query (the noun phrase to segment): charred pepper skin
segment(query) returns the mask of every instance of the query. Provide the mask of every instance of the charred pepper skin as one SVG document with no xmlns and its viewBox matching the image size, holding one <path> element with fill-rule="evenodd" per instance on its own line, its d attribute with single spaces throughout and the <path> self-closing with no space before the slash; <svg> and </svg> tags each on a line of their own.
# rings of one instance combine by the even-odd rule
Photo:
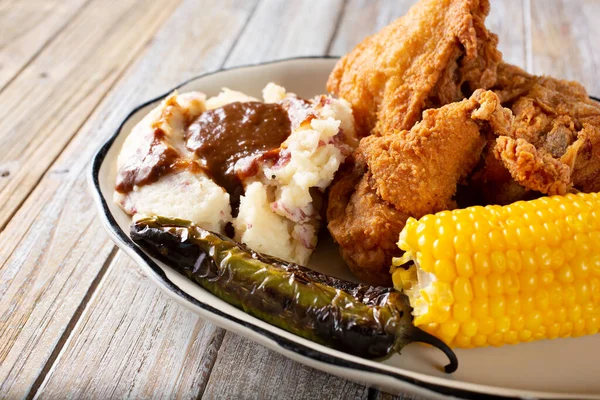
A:
<svg viewBox="0 0 600 400">
<path fill-rule="evenodd" d="M 147 217 L 134 222 L 131 227 L 131 237 L 140 247 L 221 299 L 266 322 L 302 337 L 339 350 L 365 358 L 383 358 L 401 350 L 406 345 L 412 342 L 425 342 L 439 348 L 449 357 L 450 363 L 444 369 L 449 373 L 454 372 L 458 365 L 456 357 L 450 348 L 438 339 L 415 327 L 412 323 L 411 311 L 407 297 L 391 288 L 375 287 L 340 280 L 276 258 L 260 254 L 222 235 L 207 231 L 187 221 L 162 217 Z"/>
</svg>

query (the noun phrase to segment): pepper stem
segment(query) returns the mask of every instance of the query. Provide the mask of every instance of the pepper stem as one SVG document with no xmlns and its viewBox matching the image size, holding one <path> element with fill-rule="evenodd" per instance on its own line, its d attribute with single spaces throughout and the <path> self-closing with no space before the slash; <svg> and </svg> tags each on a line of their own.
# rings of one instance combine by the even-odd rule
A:
<svg viewBox="0 0 600 400">
<path fill-rule="evenodd" d="M 438 338 L 430 334 L 415 326 L 411 326 L 407 332 L 406 331 L 406 336 L 410 342 L 420 342 L 429 344 L 441 350 L 449 359 L 450 363 L 444 367 L 445 373 L 452 373 L 456 371 L 458 367 L 458 360 L 456 355 L 453 351 L 448 345 Z"/>
</svg>

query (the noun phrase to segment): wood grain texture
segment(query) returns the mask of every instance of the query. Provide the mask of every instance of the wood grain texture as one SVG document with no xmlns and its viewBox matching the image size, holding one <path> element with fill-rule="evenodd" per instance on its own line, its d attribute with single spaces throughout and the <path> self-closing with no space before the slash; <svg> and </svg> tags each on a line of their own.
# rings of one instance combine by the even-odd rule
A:
<svg viewBox="0 0 600 400">
<path fill-rule="evenodd" d="M 367 36 L 379 31 L 392 21 L 404 15 L 415 2 L 414 0 L 398 0 L 394 1 L 386 0 L 348 0 L 343 12 L 336 35 L 332 41 L 329 50 L 329 55 L 342 56 L 353 48 Z"/>
<path fill-rule="evenodd" d="M 32 1 L 13 0 L 0 3 L 0 90 L 18 74 L 38 53 L 44 47 L 55 38 L 56 34 L 61 31 L 80 10 L 88 0 L 56 0 Z"/>
<path fill-rule="evenodd" d="M 528 68 L 527 61 L 527 47 L 529 31 L 529 22 L 530 16 L 525 11 L 525 3 L 529 0 L 502 0 L 500 1 L 492 0 L 490 14 L 486 20 L 486 24 L 489 30 L 497 34 L 499 38 L 499 48 L 502 52 L 504 61 L 517 65 L 523 68 Z"/>
<path fill-rule="evenodd" d="M 600 1 L 574 0 L 531 0 L 531 15 L 532 55 L 533 63 L 531 72 L 538 74 L 547 74 L 559 78 L 579 81 L 585 86 L 590 94 L 600 95 L 600 83 L 598 79 L 598 72 L 600 68 L 600 43 L 597 39 L 600 34 L 598 19 L 600 15 Z"/>
<path fill-rule="evenodd" d="M 368 399 L 368 388 L 302 365 L 241 337 L 235 334 L 228 332 L 225 336 L 203 398 L 212 399 L 234 398 L 239 399 L 317 399 L 325 397 L 332 399 Z"/>
<path fill-rule="evenodd" d="M 10 369 L 12 364 L 24 362 L 35 354 L 46 354 L 52 350 L 65 328 L 76 308 L 102 267 L 106 254 L 87 258 L 80 264 L 86 268 L 64 263 L 65 252 L 54 252 L 52 265 L 36 265 L 36 259 L 65 239 L 53 232 L 52 217 L 72 216 L 69 222 L 73 237 L 84 235 L 79 240 L 69 237 L 66 243 L 75 244 L 76 251 L 84 252 L 91 243 L 109 253 L 113 246 L 96 219 L 86 183 L 87 164 L 100 144 L 107 139 L 134 106 L 165 91 L 180 81 L 204 71 L 219 68 L 243 27 L 254 3 L 242 0 L 187 0 L 153 40 L 151 45 L 86 123 L 15 216 L 0 237 L 22 236 L 21 227 L 29 215 L 34 214 L 34 228 L 41 237 L 49 237 L 46 243 L 38 243 L 35 254 L 29 254 L 14 241 L 11 259 L 7 262 L 22 279 L 4 277 L 0 268 L 0 281 L 8 283 L 15 289 L 0 299 L 0 309 L 10 308 L 12 303 L 19 301 L 25 303 L 7 315 L 7 325 L 30 314 L 51 316 L 53 326 L 61 330 L 44 339 L 44 330 L 35 331 L 35 323 L 26 333 L 15 331 L 16 337 L 8 337 L 8 343 L 15 348 L 10 359 L 0 367 Z M 52 396 L 65 394 L 64 380 L 69 379 L 69 391 L 92 393 L 104 398 L 115 383 L 115 376 L 120 376 L 114 396 L 152 397 L 154 392 L 170 393 L 174 386 L 182 385 L 182 398 L 201 390 L 203 379 L 189 364 L 180 364 L 177 368 L 165 369 L 161 359 L 170 360 L 164 353 L 149 353 L 148 347 L 136 348 L 124 364 L 108 362 L 123 356 L 122 348 L 113 346 L 120 334 L 124 344 L 138 341 L 145 335 L 153 336 L 156 330 L 166 329 L 160 336 L 161 344 L 153 343 L 152 347 L 169 349 L 172 359 L 182 361 L 194 342 L 203 343 L 190 359 L 199 366 L 203 356 L 197 352 L 208 351 L 202 338 L 211 336 L 206 332 L 211 329 L 216 341 L 209 342 L 218 345 L 219 330 L 200 321 L 197 316 L 167 299 L 150 281 L 135 274 L 128 280 L 124 279 L 127 273 L 138 271 L 128 259 L 117 257 L 111 268 L 116 264 L 120 269 L 112 274 L 114 281 L 108 287 L 117 292 L 98 291 L 97 296 L 104 292 L 107 297 L 100 297 L 106 304 L 94 316 L 97 320 L 79 327 L 95 330 L 109 320 L 115 322 L 106 342 L 85 340 L 74 343 L 93 353 L 80 358 L 81 348 L 73 350 L 64 357 L 59 348 L 56 357 L 68 363 L 60 362 L 50 369 L 42 388 Z M 40 293 L 23 283 L 35 269 L 53 281 L 68 279 L 77 286 L 78 291 L 57 286 Z M 136 297 L 136 293 L 143 293 L 141 306 L 135 310 L 123 306 Z M 181 29 L 181 20 L 191 14 L 197 16 L 197 24 L 190 24 L 187 29 Z M 170 318 L 168 323 L 151 313 L 158 303 L 164 308 L 164 318 Z M 66 200 L 74 196 L 89 213 L 82 213 Z M 61 315 L 53 315 L 49 309 L 56 302 L 62 302 Z M 96 387 L 95 371 L 102 371 L 103 387 Z M 172 321 L 194 321 L 187 330 Z M 150 369 L 146 376 L 136 372 L 141 364 Z M 51 210 L 38 210 L 44 202 L 53 205 Z M 121 304 L 115 303 L 114 292 L 122 296 Z M 209 7 L 216 10 L 220 10 L 207 15 L 202 11 Z M 39 372 L 41 368 L 37 364 L 26 368 Z M 33 300 L 40 296 L 46 300 L 41 305 Z M 173 70 L 186 71 L 179 76 L 173 74 Z M 22 343 L 33 342 L 32 346 L 23 348 Z M 86 226 L 92 237 L 83 234 Z M 87 375 L 81 375 L 85 363 Z M 23 392 L 8 391 L 12 396 Z M 6 333 L 0 332 L 3 342 Z M 73 360 L 68 357 L 74 354 L 77 358 Z M 191 342 L 179 338 L 186 336 Z"/>
<path fill-rule="evenodd" d="M 111 251 L 112 247 L 105 238 L 98 235 L 99 224 L 93 222 L 95 218 L 94 206 L 87 193 L 87 185 L 85 179 L 64 186 L 64 181 L 60 175 L 53 173 L 28 201 L 37 206 L 30 212 L 22 215 L 0 235 L 1 250 L 0 258 L 0 398 L 10 398 L 21 397 L 28 393 L 55 346 Z"/>
<path fill-rule="evenodd" d="M 224 331 L 215 327 L 163 295 L 140 274 L 137 267 L 124 253 L 120 252 L 113 261 L 117 266 L 98 287 L 97 294 L 87 306 L 95 312 L 84 312 L 68 342 L 37 393 L 36 398 L 47 399 L 59 399 L 65 396 L 67 387 L 69 398 L 96 398 L 101 399 L 124 398 L 167 398 L 192 399 L 202 392 L 212 368 L 212 361 L 223 339 Z"/>
<path fill-rule="evenodd" d="M 325 54 L 329 41 L 333 34 L 343 4 L 341 0 L 297 1 L 261 0 L 243 35 L 237 43 L 226 63 L 226 67 L 300 56 Z"/>
<path fill-rule="evenodd" d="M 124 70 L 180 1 L 163 0 L 148 2 L 141 0 L 95 0 L 85 7 L 59 36 L 0 93 L 0 104 L 7 105 L 0 110 L 0 170 L 0 229 L 2 229 L 43 175 Z"/>
<path fill-rule="evenodd" d="M 220 13 L 214 13 L 184 31 L 180 30 L 181 13 L 171 21 L 169 30 L 158 35 L 151 50 L 139 61 L 125 80 L 127 84 L 122 85 L 108 97 L 49 171 L 0 235 L 0 380 L 0 397 L 20 397 L 28 392 L 50 356 L 111 251 L 113 247 L 96 218 L 95 208 L 89 195 L 85 174 L 89 160 L 101 143 L 109 137 L 120 122 L 135 105 L 159 93 L 202 68 L 217 69 L 231 47 L 248 14 L 248 2 L 234 1 Z M 172 72 L 181 61 L 183 54 L 190 54 L 189 71 L 181 76 L 174 76 Z M 217 1 L 197 2 L 197 7 L 216 6 Z M 205 41 L 203 45 L 194 47 L 201 40 Z M 202 15 L 199 7 L 195 14 Z M 206 60 L 198 63 L 199 57 Z"/>
</svg>

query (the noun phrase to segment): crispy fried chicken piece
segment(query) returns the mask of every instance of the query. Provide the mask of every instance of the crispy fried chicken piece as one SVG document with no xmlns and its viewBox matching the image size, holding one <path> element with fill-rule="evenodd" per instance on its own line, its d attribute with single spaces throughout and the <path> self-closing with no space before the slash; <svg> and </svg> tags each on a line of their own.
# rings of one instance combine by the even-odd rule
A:
<svg viewBox="0 0 600 400">
<path fill-rule="evenodd" d="M 584 124 L 583 129 L 578 132 L 578 137 L 577 142 L 570 146 L 567 152 L 572 151 L 577 146 L 577 152 L 574 163 L 572 174 L 572 178 L 576 189 L 585 192 L 600 192 L 600 125 L 588 124 Z M 575 145 L 579 142 L 578 146 Z"/>
<path fill-rule="evenodd" d="M 515 139 L 506 136 L 502 136 L 497 139 L 494 149 L 494 154 L 496 158 L 502 160 L 504 164 L 512 176 L 516 181 L 533 190 L 551 195 L 558 194 L 564 194 L 570 191 L 572 185 L 570 168 L 543 150 L 538 151 L 534 145 L 521 138 Z"/>
<path fill-rule="evenodd" d="M 358 151 L 363 153 L 373 178 L 378 195 L 401 211 L 418 218 L 429 213 L 455 208 L 453 197 L 456 191 L 457 182 L 465 179 L 478 162 L 485 143 L 485 136 L 480 134 L 480 123 L 485 120 L 489 126 L 500 134 L 507 134 L 512 122 L 512 114 L 501 107 L 498 97 L 492 92 L 477 90 L 469 100 L 450 104 L 439 109 L 428 109 L 423 114 L 423 120 L 415 125 L 410 131 L 403 131 L 398 134 L 381 137 L 371 136 L 362 140 Z"/>
<path fill-rule="evenodd" d="M 496 144 L 497 136 L 489 133 L 486 146 L 482 154 L 482 158 L 480 164 L 470 176 L 466 185 L 459 188 L 458 201 L 458 206 L 463 207 L 474 205 L 480 205 L 495 204 L 506 205 L 519 200 L 530 200 L 539 197 L 539 193 L 528 189 L 522 186 L 513 179 L 510 173 L 502 161 L 496 158 L 494 150 Z"/>
<path fill-rule="evenodd" d="M 531 75 L 519 68 L 508 64 L 501 64 L 498 68 L 498 80 L 494 90 L 501 98 L 503 105 L 510 107 L 515 116 L 514 129 L 508 138 L 498 138 L 493 148 L 493 153 L 510 172 L 510 176 L 497 173 L 497 164 L 488 157 L 483 169 L 474 174 L 472 188 L 480 190 L 490 187 L 504 187 L 513 192 L 500 191 L 486 199 L 488 203 L 504 204 L 522 199 L 528 192 L 513 190 L 516 182 L 528 190 L 546 194 L 565 194 L 574 188 L 585 192 L 600 191 L 600 104 L 590 99 L 585 90 L 579 83 Z"/>
<path fill-rule="evenodd" d="M 364 160 L 356 160 L 356 165 L 348 165 L 350 171 L 342 171 L 342 177 L 331 187 L 327 212 L 328 228 L 339 245 L 341 255 L 354 275 L 362 281 L 379 286 L 391 286 L 391 278 L 389 268 L 391 259 L 402 254 L 396 244 L 400 232 L 409 216 L 399 211 L 381 199 L 372 188 Z"/>
<path fill-rule="evenodd" d="M 366 136 L 372 133 L 385 134 L 396 130 L 409 129 L 419 120 L 424 109 L 441 106 L 467 97 L 478 88 L 488 88 L 494 85 L 496 80 L 496 68 L 501 59 L 501 53 L 496 49 L 497 37 L 485 28 L 484 21 L 489 11 L 489 0 L 421 0 L 403 17 L 397 20 L 378 33 L 367 38 L 339 61 L 329 77 L 327 89 L 352 104 L 359 135 Z"/>
<path fill-rule="evenodd" d="M 512 122 L 512 115 L 509 110 L 502 108 L 498 97 L 491 91 L 477 90 L 469 99 L 424 112 L 422 121 L 416 124 L 410 131 L 404 130 L 382 137 L 372 136 L 362 139 L 356 154 L 357 164 L 351 174 L 344 176 L 335 183 L 330 193 L 328 209 L 329 230 L 333 237 L 340 245 L 342 254 L 353 272 L 363 280 L 371 284 L 390 284 L 389 268 L 391 259 L 397 252 L 395 244 L 408 216 L 419 218 L 426 214 L 456 207 L 454 196 L 458 183 L 464 180 L 478 162 L 489 130 L 508 135 Z"/>
</svg>

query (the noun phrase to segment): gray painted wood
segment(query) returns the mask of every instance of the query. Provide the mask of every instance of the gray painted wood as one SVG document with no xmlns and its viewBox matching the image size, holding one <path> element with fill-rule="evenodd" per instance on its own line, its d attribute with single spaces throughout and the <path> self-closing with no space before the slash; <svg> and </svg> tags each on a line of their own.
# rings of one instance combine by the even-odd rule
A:
<svg viewBox="0 0 600 400">
<path fill-rule="evenodd" d="M 252 4 L 242 0 L 230 1 L 207 0 L 202 2 L 189 0 L 198 8 L 182 8 L 156 37 L 148 50 L 87 121 L 12 219 L 0 236 L 0 337 L 0 397 L 16 398 L 26 395 L 45 373 L 63 344 L 64 335 L 70 333 L 70 322 L 76 320 L 90 294 L 108 266 L 108 257 L 114 247 L 97 220 L 87 181 L 87 169 L 89 161 L 101 143 L 106 140 L 135 105 L 166 90 L 189 75 L 205 70 L 219 68 L 248 17 Z M 221 7 L 222 13 L 214 13 L 183 31 L 179 24 L 187 11 L 201 16 L 202 7 L 215 7 L 218 3 Z M 186 54 L 190 55 L 187 73 L 176 77 L 172 71 L 178 69 Z M 215 37 L 219 40 L 197 45 L 200 41 Z"/>
<path fill-rule="evenodd" d="M 600 33 L 598 18 L 600 14 L 600 2 L 596 1 L 570 0 L 554 0 L 546 2 L 537 0 L 532 2 L 531 6 L 532 26 L 532 71 L 537 74 L 548 74 L 560 78 L 578 81 L 585 85 L 589 93 L 600 95 L 600 83 L 598 79 L 598 72 L 600 68 L 600 44 L 598 40 Z"/>
<path fill-rule="evenodd" d="M 96 0 L 88 4 L 70 22 L 61 33 L 42 50 L 37 58 L 26 67 L 0 94 L 0 149 L 0 231 L 31 192 L 48 168 L 69 142 L 132 60 L 136 58 L 146 43 L 177 6 L 179 1 L 164 0 L 149 2 L 141 0 Z"/>
<path fill-rule="evenodd" d="M 343 4 L 342 0 L 296 1 L 261 0 L 244 33 L 238 41 L 225 65 L 226 67 L 300 56 L 325 54 L 330 39 L 333 34 Z"/>
<path fill-rule="evenodd" d="M 68 397 L 75 399 L 83 398 L 116 399 L 129 398 L 136 399 L 165 398 L 194 399 L 204 390 L 217 352 L 223 339 L 224 331 L 201 319 L 191 312 L 172 301 L 140 274 L 136 265 L 123 253 L 119 251 L 109 272 L 97 288 L 98 295 L 93 297 L 37 393 L 36 398 L 45 399 L 59 399 L 64 397 L 68 387 Z"/>
<path fill-rule="evenodd" d="M 321 398 L 338 399 L 368 399 L 369 390 L 365 387 L 302 365 L 254 343 L 228 332 L 225 336 L 203 398 L 212 399 L 234 398 L 239 399 L 317 399 Z"/>
<path fill-rule="evenodd" d="M 88 0 L 49 0 L 42 3 L 34 1 L 8 0 L 0 4 L 0 91 L 15 77 L 37 56 L 39 51 L 48 45 L 82 8 Z"/>
</svg>

